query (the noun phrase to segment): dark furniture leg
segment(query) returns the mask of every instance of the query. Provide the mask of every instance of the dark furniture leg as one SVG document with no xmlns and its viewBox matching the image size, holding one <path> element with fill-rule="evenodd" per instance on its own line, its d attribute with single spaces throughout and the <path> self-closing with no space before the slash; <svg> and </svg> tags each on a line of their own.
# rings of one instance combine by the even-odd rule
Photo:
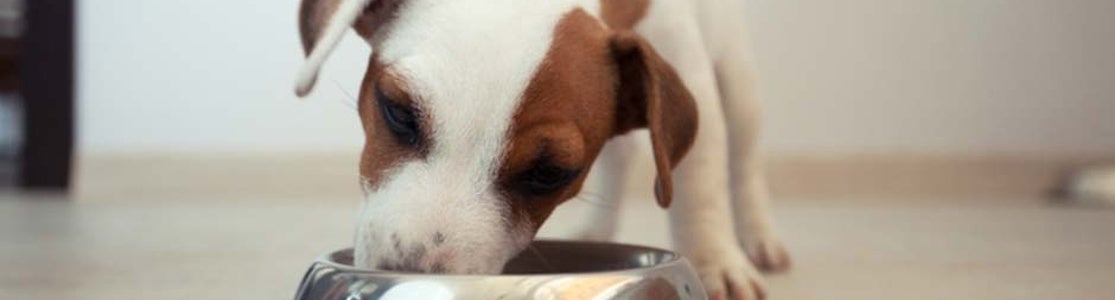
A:
<svg viewBox="0 0 1115 300">
<path fill-rule="evenodd" d="M 67 189 L 70 184 L 71 165 L 74 139 L 74 90 L 75 84 L 74 64 L 75 60 L 74 39 L 75 12 L 73 0 L 25 1 L 25 29 L 22 39 L 20 76 L 21 90 L 24 100 L 24 145 L 21 158 L 20 183 L 25 189 Z"/>
</svg>

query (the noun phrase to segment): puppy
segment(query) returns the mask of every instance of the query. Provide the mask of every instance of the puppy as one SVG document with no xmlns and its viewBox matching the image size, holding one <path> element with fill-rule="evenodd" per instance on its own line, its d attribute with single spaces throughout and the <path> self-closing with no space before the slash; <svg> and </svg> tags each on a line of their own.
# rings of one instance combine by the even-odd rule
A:
<svg viewBox="0 0 1115 300">
<path fill-rule="evenodd" d="M 692 261 L 712 298 L 762 299 L 765 291 L 757 267 L 774 271 L 788 267 L 789 259 L 773 230 L 767 210 L 767 191 L 754 145 L 758 127 L 758 102 L 752 94 L 742 33 L 740 0 L 561 0 L 539 1 L 485 0 L 302 0 L 299 27 L 307 58 L 295 90 L 302 97 L 312 89 L 318 70 L 348 28 L 354 28 L 372 47 L 357 106 L 366 138 L 359 167 L 365 199 L 356 235 L 355 262 L 360 267 L 435 273 L 494 274 L 527 245 L 556 206 L 578 195 L 589 171 L 603 172 L 604 178 L 623 178 L 630 160 L 622 145 L 603 147 L 610 139 L 640 128 L 648 128 L 657 174 L 655 189 L 658 205 L 669 208 L 672 234 L 677 250 Z M 609 239 L 615 225 L 613 213 L 596 213 L 586 219 L 587 236 Z M 622 199 L 621 191 L 613 186 L 604 199 Z"/>
</svg>

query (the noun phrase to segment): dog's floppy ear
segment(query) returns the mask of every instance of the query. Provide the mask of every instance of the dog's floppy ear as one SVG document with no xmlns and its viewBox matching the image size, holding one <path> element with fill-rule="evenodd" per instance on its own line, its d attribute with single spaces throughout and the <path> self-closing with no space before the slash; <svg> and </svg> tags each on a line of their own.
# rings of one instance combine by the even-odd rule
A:
<svg viewBox="0 0 1115 300">
<path fill-rule="evenodd" d="M 658 203 L 662 207 L 668 207 L 672 199 L 672 171 L 688 151 L 695 140 L 698 124 L 698 116 L 695 102 L 692 96 L 673 68 L 665 62 L 643 38 L 630 31 L 620 31 L 613 34 L 610 43 L 619 73 L 619 84 L 617 92 L 617 120 L 615 134 L 621 134 L 633 129 L 645 127 L 649 129 L 657 172 L 655 191 Z"/>
<path fill-rule="evenodd" d="M 359 35 L 370 42 L 374 29 L 379 27 L 402 2 L 401 0 L 302 0 L 299 13 L 299 28 L 302 45 L 306 60 L 299 72 L 295 92 L 300 97 L 305 96 L 313 87 L 316 81 L 319 70 L 350 27 L 354 27 Z"/>
</svg>

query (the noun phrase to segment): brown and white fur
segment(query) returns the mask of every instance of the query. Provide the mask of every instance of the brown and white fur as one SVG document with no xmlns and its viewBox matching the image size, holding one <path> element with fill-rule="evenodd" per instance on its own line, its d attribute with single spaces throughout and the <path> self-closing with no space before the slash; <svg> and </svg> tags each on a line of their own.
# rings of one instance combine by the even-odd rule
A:
<svg viewBox="0 0 1115 300">
<path fill-rule="evenodd" d="M 758 269 L 781 270 L 790 263 L 768 215 L 768 195 L 754 144 L 757 138 L 759 105 L 750 85 L 749 57 L 742 39 L 741 0 L 303 0 L 300 14 L 302 41 L 308 57 L 296 88 L 301 97 L 312 89 L 318 70 L 348 27 L 353 27 L 373 48 L 358 99 L 366 140 L 359 169 L 365 197 L 356 236 L 355 257 L 357 266 L 410 271 L 485 274 L 498 273 L 509 258 L 524 249 L 556 206 L 578 195 L 590 169 L 605 178 L 623 178 L 632 157 L 623 151 L 634 147 L 605 142 L 639 128 L 648 128 L 657 170 L 656 195 L 661 206 L 668 207 L 674 246 L 692 261 L 712 298 L 759 299 L 766 293 Z M 583 235 L 607 240 L 614 230 L 615 212 L 606 210 L 586 217 Z M 613 185 L 602 199 L 623 199 L 622 191 Z"/>
</svg>

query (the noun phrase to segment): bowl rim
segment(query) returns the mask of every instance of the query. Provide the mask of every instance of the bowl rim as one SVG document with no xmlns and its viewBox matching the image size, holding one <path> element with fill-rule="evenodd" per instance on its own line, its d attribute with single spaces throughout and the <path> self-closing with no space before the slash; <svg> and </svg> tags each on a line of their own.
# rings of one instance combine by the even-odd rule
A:
<svg viewBox="0 0 1115 300">
<path fill-rule="evenodd" d="M 655 252 L 668 255 L 666 259 L 654 265 L 642 267 L 611 270 L 582 272 L 543 273 L 533 274 L 497 274 L 493 275 L 481 274 L 438 274 L 416 273 L 404 273 L 373 269 L 358 268 L 353 266 L 337 262 L 332 259 L 335 255 L 352 250 L 352 248 L 345 248 L 329 252 L 322 255 L 314 261 L 314 269 L 318 268 L 323 265 L 350 273 L 359 273 L 363 275 L 382 276 L 388 276 L 401 279 L 414 279 L 435 277 L 451 279 L 534 278 L 561 276 L 589 276 L 612 275 L 622 275 L 634 272 L 655 270 L 668 268 L 680 264 L 687 264 L 685 257 L 673 251 L 654 247 L 624 243 L 570 240 L 558 239 L 535 239 L 530 243 L 553 243 L 618 246 L 624 248 Z"/>
</svg>

